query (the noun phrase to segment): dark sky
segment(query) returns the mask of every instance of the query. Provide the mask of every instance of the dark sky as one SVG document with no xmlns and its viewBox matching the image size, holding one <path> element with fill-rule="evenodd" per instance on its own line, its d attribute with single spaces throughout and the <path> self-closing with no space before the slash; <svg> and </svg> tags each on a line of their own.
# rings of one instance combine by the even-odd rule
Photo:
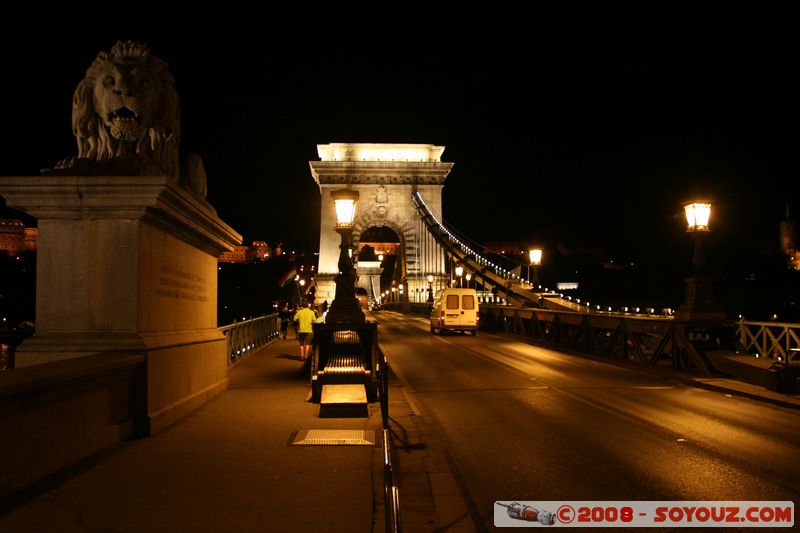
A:
<svg viewBox="0 0 800 533">
<path fill-rule="evenodd" d="M 209 199 L 221 217 L 245 237 L 312 251 L 318 246 L 319 196 L 307 163 L 316 157 L 316 144 L 334 142 L 395 142 L 432 143 L 446 146 L 443 159 L 456 164 L 444 187 L 445 220 L 475 240 L 538 240 L 547 246 L 600 247 L 614 253 L 640 255 L 686 253 L 689 240 L 683 229 L 681 202 L 701 194 L 715 203 L 712 238 L 717 249 L 770 251 L 778 247 L 777 228 L 788 200 L 800 214 L 797 156 L 798 136 L 797 34 L 787 13 L 504 12 L 459 14 L 416 11 L 406 13 L 359 18 L 343 12 L 286 14 L 266 19 L 242 11 L 233 16 L 197 13 L 185 19 L 137 21 L 107 12 L 89 24 L 63 20 L 47 25 L 37 18 L 8 21 L 0 37 L 5 78 L 0 91 L 5 108 L 0 175 L 35 174 L 76 151 L 70 128 L 70 102 L 74 88 L 99 50 L 108 50 L 118 38 L 140 40 L 170 64 L 182 105 L 182 150 L 203 156 L 209 181 Z"/>
</svg>

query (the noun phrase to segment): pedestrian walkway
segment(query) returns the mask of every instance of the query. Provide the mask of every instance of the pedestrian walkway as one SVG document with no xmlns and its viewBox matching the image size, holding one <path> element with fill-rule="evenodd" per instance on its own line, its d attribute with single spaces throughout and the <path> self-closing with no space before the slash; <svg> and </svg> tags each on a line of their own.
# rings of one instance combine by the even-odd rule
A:
<svg viewBox="0 0 800 533">
<path fill-rule="evenodd" d="M 157 436 L 123 443 L 75 465 L 0 503 L 0 531 L 18 532 L 37 531 L 203 532 L 207 531 L 356 532 L 384 532 L 382 427 L 379 402 L 370 404 L 367 418 L 319 418 L 319 405 L 307 401 L 310 390 L 304 365 L 299 359 L 297 341 L 277 341 L 252 354 L 229 371 L 229 389 Z M 390 427 L 395 450 L 394 470 L 401 496 L 403 531 L 473 531 L 472 523 L 441 448 L 393 379 L 390 383 Z M 347 430 L 374 434 L 374 445 L 291 445 L 298 433 L 307 430 Z"/>
</svg>

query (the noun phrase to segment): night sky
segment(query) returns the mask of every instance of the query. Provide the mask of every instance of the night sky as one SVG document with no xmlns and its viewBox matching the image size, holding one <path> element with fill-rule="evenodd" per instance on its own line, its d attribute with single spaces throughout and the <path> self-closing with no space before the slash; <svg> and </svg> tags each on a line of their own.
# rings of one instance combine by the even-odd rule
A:
<svg viewBox="0 0 800 533">
<path fill-rule="evenodd" d="M 312 253 L 318 246 L 320 197 L 307 163 L 317 158 L 316 144 L 335 142 L 392 142 L 431 143 L 447 146 L 442 159 L 456 163 L 444 186 L 444 219 L 476 241 L 539 241 L 548 248 L 600 248 L 613 257 L 655 257 L 683 254 L 689 262 L 691 241 L 684 231 L 681 202 L 700 195 L 715 202 L 709 248 L 722 254 L 777 251 L 778 227 L 788 200 L 799 217 L 797 146 L 797 40 L 786 13 L 580 13 L 473 13 L 452 14 L 423 11 L 364 19 L 341 12 L 291 14 L 266 20 L 241 12 L 229 17 L 199 13 L 182 21 L 139 22 L 107 12 L 85 30 L 81 22 L 8 21 L 0 35 L 5 78 L 0 90 L 4 104 L 1 175 L 31 175 L 76 152 L 70 124 L 71 94 L 98 51 L 107 50 L 119 39 L 141 40 L 170 65 L 182 106 L 182 151 L 201 154 L 208 174 L 209 199 L 222 218 L 249 241 L 259 239 Z"/>
</svg>

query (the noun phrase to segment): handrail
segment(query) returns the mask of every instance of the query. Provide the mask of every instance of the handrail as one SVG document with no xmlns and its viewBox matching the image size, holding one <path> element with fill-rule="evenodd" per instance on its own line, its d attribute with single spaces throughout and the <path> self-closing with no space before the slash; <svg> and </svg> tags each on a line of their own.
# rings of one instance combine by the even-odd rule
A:
<svg viewBox="0 0 800 533">
<path fill-rule="evenodd" d="M 743 351 L 770 358 L 774 358 L 780 361 L 789 361 L 798 358 L 797 354 L 800 349 L 800 324 L 794 323 L 748 321 L 741 319 L 736 324 L 736 337 Z"/>
<path fill-rule="evenodd" d="M 674 370 L 686 370 L 695 369 L 705 376 L 711 375 L 712 365 L 704 353 L 705 345 L 713 345 L 715 349 L 724 349 L 727 344 L 733 349 L 732 326 L 721 323 L 715 328 L 704 327 L 698 328 L 692 324 L 641 316 L 625 316 L 606 314 L 592 314 L 544 309 L 481 305 L 480 309 L 481 315 L 481 329 L 492 331 L 501 331 L 530 338 L 535 341 L 558 345 L 574 351 L 616 359 L 629 360 L 651 366 L 669 362 Z"/>
<path fill-rule="evenodd" d="M 262 346 L 278 338 L 279 334 L 279 322 L 278 313 L 274 313 L 217 328 L 227 337 L 227 351 L 229 364 L 233 364 L 239 359 L 243 358 L 249 351 Z"/>
<path fill-rule="evenodd" d="M 394 479 L 392 463 L 392 453 L 391 438 L 389 426 L 389 407 L 388 403 L 389 391 L 389 364 L 385 356 L 381 352 L 380 357 L 380 364 L 378 373 L 380 406 L 382 419 L 383 435 L 384 467 L 383 478 L 385 514 L 385 532 L 399 533 L 402 531 L 400 519 L 400 502 L 399 489 Z"/>
</svg>

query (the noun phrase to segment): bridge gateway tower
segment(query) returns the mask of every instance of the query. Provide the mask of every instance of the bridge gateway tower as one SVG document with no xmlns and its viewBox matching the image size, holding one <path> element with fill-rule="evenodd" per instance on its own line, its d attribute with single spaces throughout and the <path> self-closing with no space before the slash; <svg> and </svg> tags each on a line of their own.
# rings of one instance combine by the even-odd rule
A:
<svg viewBox="0 0 800 533">
<path fill-rule="evenodd" d="M 320 161 L 309 161 L 311 172 L 322 194 L 319 262 L 317 278 L 316 302 L 332 301 L 335 293 L 334 277 L 338 272 L 340 236 L 335 232 L 336 218 L 331 191 L 346 188 L 358 191 L 360 195 L 356 215 L 353 242 L 356 250 L 362 233 L 371 228 L 389 228 L 397 235 L 400 245 L 394 279 L 404 286 L 405 300 L 411 295 L 427 295 L 429 274 L 434 276 L 434 290 L 444 282 L 446 275 L 443 251 L 424 227 L 412 201 L 412 195 L 416 190 L 441 221 L 443 184 L 454 163 L 440 161 L 445 146 L 417 144 L 332 143 L 317 146 Z M 374 263 L 360 268 L 358 286 L 365 288 L 370 296 L 380 292 L 380 287 L 374 287 L 375 274 Z"/>
</svg>

